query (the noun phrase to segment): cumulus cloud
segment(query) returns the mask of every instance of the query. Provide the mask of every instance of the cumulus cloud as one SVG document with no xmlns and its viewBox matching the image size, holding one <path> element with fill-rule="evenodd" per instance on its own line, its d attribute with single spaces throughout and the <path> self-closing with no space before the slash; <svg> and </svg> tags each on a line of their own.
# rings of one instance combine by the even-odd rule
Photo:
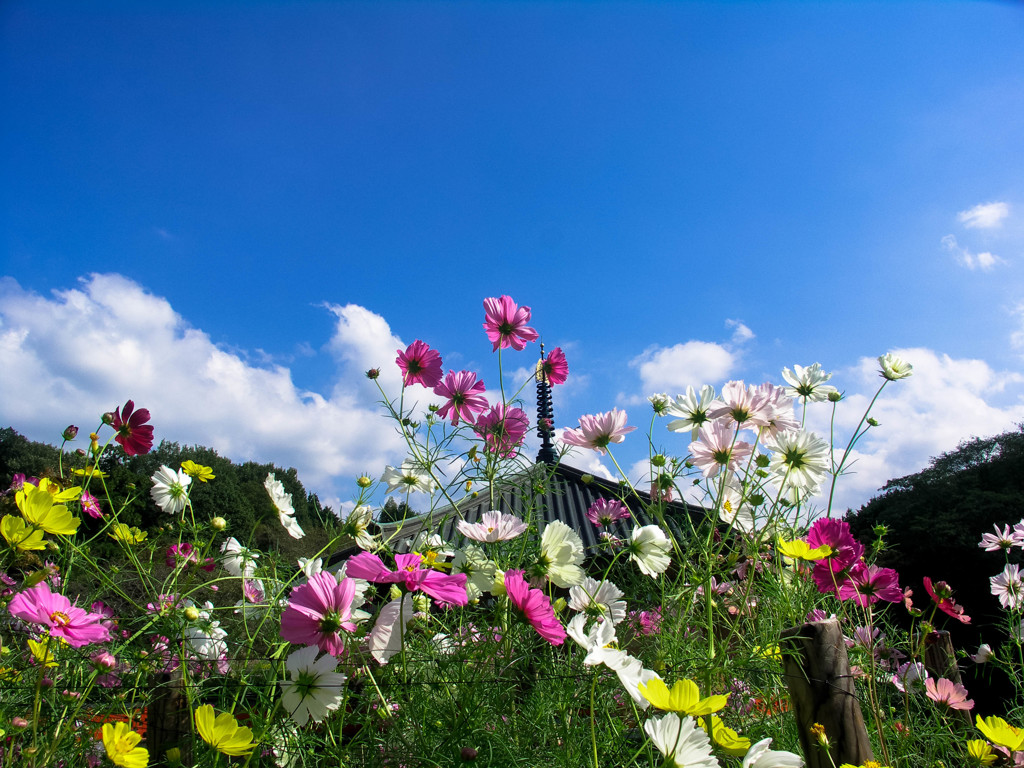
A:
<svg viewBox="0 0 1024 768">
<path fill-rule="evenodd" d="M 671 395 L 685 390 L 688 385 L 698 387 L 703 383 L 720 381 L 728 377 L 735 368 L 737 361 L 736 354 L 721 344 L 693 340 L 668 347 L 651 346 L 628 364 L 638 370 L 644 393 L 664 392 Z"/>
<path fill-rule="evenodd" d="M 129 398 L 152 412 L 157 438 L 211 446 L 232 459 L 266 461 L 297 468 L 305 485 L 327 501 L 351 494 L 350 481 L 364 470 L 374 473 L 402 459 L 402 444 L 383 419 L 376 403 L 379 395 L 362 374 L 369 366 L 380 365 L 386 386 L 394 386 L 397 373 L 390 364 L 402 344 L 383 318 L 357 305 L 327 307 L 338 319 L 327 348 L 337 368 L 337 384 L 328 396 L 298 388 L 286 366 L 254 363 L 213 343 L 204 331 L 191 327 L 164 298 L 153 295 L 138 284 L 118 274 L 94 274 L 82 280 L 77 288 L 55 291 L 48 297 L 24 290 L 11 278 L 0 279 L 0 352 L 6 364 L 0 368 L 0 420 L 34 439 L 52 441 L 67 423 L 86 425 Z"/>
<path fill-rule="evenodd" d="M 914 365 L 913 377 L 887 384 L 871 413 L 881 426 L 870 429 L 857 446 L 849 474 L 840 478 L 833 509 L 844 510 L 849 506 L 859 507 L 890 479 L 914 473 L 924 468 L 931 458 L 955 449 L 962 442 L 971 438 L 991 436 L 1011 429 L 1024 420 L 1024 376 L 1016 372 L 996 371 L 983 360 L 954 358 L 926 348 L 896 349 L 896 354 Z M 832 381 L 848 394 L 836 411 L 837 444 L 843 449 L 880 383 L 877 360 L 863 357 L 853 368 L 837 372 Z M 830 408 L 823 404 L 808 411 L 808 427 L 827 437 Z"/>
<path fill-rule="evenodd" d="M 958 213 L 957 218 L 967 229 L 985 229 L 998 227 L 1009 214 L 1009 205 L 1005 202 L 991 202 L 977 205 L 967 210 Z"/>
<path fill-rule="evenodd" d="M 979 269 L 983 271 L 989 271 L 998 264 L 1004 263 L 1001 258 L 989 252 L 973 253 L 966 247 L 960 245 L 954 235 L 948 234 L 942 238 L 942 243 L 946 250 L 953 254 L 960 264 L 971 270 Z"/>
<path fill-rule="evenodd" d="M 726 319 L 726 327 L 733 330 L 732 339 L 732 344 L 742 344 L 752 339 L 756 336 L 751 329 L 739 320 L 731 319 Z"/>
<path fill-rule="evenodd" d="M 1016 349 L 1024 350 L 1024 302 L 1017 304 L 1011 312 L 1018 324 L 1017 330 L 1013 331 L 1010 336 L 1010 343 Z"/>
</svg>

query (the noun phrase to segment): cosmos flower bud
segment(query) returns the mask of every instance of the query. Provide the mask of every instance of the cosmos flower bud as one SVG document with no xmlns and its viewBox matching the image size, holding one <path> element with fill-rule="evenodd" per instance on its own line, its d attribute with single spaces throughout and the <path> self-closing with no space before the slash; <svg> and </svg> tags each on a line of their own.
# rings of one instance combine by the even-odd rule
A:
<svg viewBox="0 0 1024 768">
<path fill-rule="evenodd" d="M 373 380 L 377 379 L 379 377 L 380 371 L 378 368 L 371 368 L 365 374 L 368 379 Z"/>
<path fill-rule="evenodd" d="M 74 440 L 78 433 L 79 429 L 76 425 L 70 425 L 65 428 L 62 434 L 62 436 L 65 441 L 69 441 Z"/>
<path fill-rule="evenodd" d="M 666 459 L 664 455 L 658 454 L 653 456 L 651 460 L 651 464 L 656 467 L 664 467 L 666 463 Z"/>
<path fill-rule="evenodd" d="M 471 761 L 475 761 L 477 756 L 478 752 L 475 748 L 466 746 L 461 748 L 460 752 L 460 756 L 462 760 L 467 762 Z"/>
<path fill-rule="evenodd" d="M 210 522 L 211 526 L 214 530 L 220 531 L 224 530 L 227 526 L 227 521 L 222 517 L 218 516 L 213 518 Z"/>
<path fill-rule="evenodd" d="M 880 422 L 876 419 L 873 417 L 869 417 L 866 421 L 870 426 L 875 427 L 876 427 L 880 426 Z"/>
<path fill-rule="evenodd" d="M 840 402 L 843 398 L 843 393 L 836 391 L 830 391 L 827 396 L 828 401 L 834 403 Z"/>
<path fill-rule="evenodd" d="M 361 488 L 367 488 L 371 485 L 373 481 L 369 476 L 365 475 L 361 475 L 356 481 L 357 486 Z"/>
<path fill-rule="evenodd" d="M 190 621 L 195 621 L 199 619 L 200 615 L 199 611 L 193 606 L 189 606 L 185 608 L 184 613 L 185 618 Z"/>
</svg>

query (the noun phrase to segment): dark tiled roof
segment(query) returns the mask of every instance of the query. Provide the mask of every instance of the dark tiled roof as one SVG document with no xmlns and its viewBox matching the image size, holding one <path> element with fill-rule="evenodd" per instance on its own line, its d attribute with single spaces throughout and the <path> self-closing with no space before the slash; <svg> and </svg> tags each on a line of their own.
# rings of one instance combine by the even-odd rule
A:
<svg viewBox="0 0 1024 768">
<path fill-rule="evenodd" d="M 599 498 L 622 500 L 630 510 L 633 519 L 617 522 L 608 530 L 616 536 L 627 539 L 635 526 L 659 523 L 657 519 L 646 511 L 651 502 L 648 494 L 633 491 L 629 486 L 594 477 L 578 469 L 562 464 L 552 465 L 540 463 L 495 485 L 494 503 L 492 508 L 489 490 L 485 489 L 450 506 L 398 522 L 379 523 L 380 533 L 396 552 L 407 551 L 418 534 L 424 531 L 438 532 L 445 541 L 458 545 L 465 539 L 455 527 L 459 519 L 477 523 L 483 513 L 492 509 L 513 514 L 542 530 L 550 521 L 561 520 L 576 531 L 589 551 L 596 551 L 601 531 L 587 519 L 586 514 L 592 503 Z M 702 508 L 678 502 L 660 504 L 666 521 L 680 541 L 688 540 L 691 529 L 690 519 L 695 527 L 706 514 Z M 331 558 L 332 562 L 351 554 L 339 552 Z"/>
</svg>

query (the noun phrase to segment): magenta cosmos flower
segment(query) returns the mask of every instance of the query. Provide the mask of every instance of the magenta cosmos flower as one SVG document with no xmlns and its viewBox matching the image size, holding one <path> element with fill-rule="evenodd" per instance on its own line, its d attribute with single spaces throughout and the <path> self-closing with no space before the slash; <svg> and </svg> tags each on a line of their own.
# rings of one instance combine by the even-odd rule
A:
<svg viewBox="0 0 1024 768">
<path fill-rule="evenodd" d="M 528 306 L 519 307 L 507 294 L 497 298 L 484 298 L 485 320 L 483 326 L 488 338 L 493 344 L 493 351 L 503 348 L 511 347 L 517 351 L 525 348 L 526 343 L 534 341 L 538 338 L 538 332 L 526 325 L 530 320 L 532 310 Z"/>
<path fill-rule="evenodd" d="M 609 444 L 623 442 L 624 436 L 637 428 L 626 426 L 627 415 L 625 411 L 621 411 L 616 408 L 611 411 L 595 415 L 586 415 L 579 418 L 579 428 L 567 430 L 563 433 L 561 440 L 564 444 L 593 449 L 604 455 Z"/>
<path fill-rule="evenodd" d="M 966 625 L 971 622 L 971 618 L 964 613 L 964 608 L 955 602 L 952 596 L 953 592 L 951 587 L 944 581 L 933 583 L 929 577 L 924 577 L 923 581 L 926 591 L 938 608 L 948 615 Z"/>
<path fill-rule="evenodd" d="M 315 645 L 325 652 L 338 657 L 344 652 L 345 644 L 341 631 L 352 632 L 357 628 L 352 618 L 352 606 L 355 590 L 355 582 L 347 577 L 339 582 L 331 572 L 323 571 L 310 578 L 308 582 L 293 589 L 282 615 L 280 636 L 288 642 L 306 646 Z"/>
<path fill-rule="evenodd" d="M 421 340 L 416 340 L 403 351 L 398 349 L 396 361 L 402 372 L 404 386 L 410 386 L 414 384 L 420 384 L 425 387 L 432 388 L 440 383 L 442 376 L 442 363 L 440 353 L 431 348 Z"/>
<path fill-rule="evenodd" d="M 527 530 L 528 525 L 515 515 L 494 511 L 487 511 L 481 517 L 481 521 L 473 524 L 463 520 L 458 522 L 456 526 L 460 533 L 470 539 L 480 542 L 491 543 L 515 538 Z"/>
<path fill-rule="evenodd" d="M 128 399 L 123 408 L 116 408 L 110 425 L 116 430 L 115 441 L 121 445 L 127 455 L 131 456 L 148 453 L 152 448 L 154 437 L 154 428 L 146 423 L 150 420 L 151 415 L 147 408 L 135 410 L 133 401 Z"/>
<path fill-rule="evenodd" d="M 853 599 L 859 606 L 864 607 L 879 601 L 884 601 L 896 603 L 901 602 L 903 598 L 903 594 L 898 584 L 898 575 L 895 570 L 871 565 L 867 565 L 861 562 L 854 565 L 850 570 L 848 579 L 840 586 L 838 595 L 841 600 Z"/>
<path fill-rule="evenodd" d="M 539 589 L 531 589 L 526 582 L 523 570 L 510 570 L 505 572 L 504 580 L 506 591 L 510 600 L 515 607 L 523 612 L 537 632 L 552 645 L 561 645 L 567 636 L 565 630 L 557 619 L 548 597 Z"/>
<path fill-rule="evenodd" d="M 466 587 L 467 574 L 448 575 L 434 570 L 420 567 L 424 561 L 420 554 L 395 554 L 396 570 L 391 570 L 386 567 L 380 557 L 364 551 L 349 559 L 346 568 L 346 575 L 353 578 L 363 579 L 375 583 L 403 583 L 409 592 L 421 591 L 443 604 L 465 606 L 468 602 Z"/>
<path fill-rule="evenodd" d="M 479 416 L 474 426 L 474 431 L 483 438 L 487 450 L 495 453 L 504 458 L 510 458 L 516 456 L 516 450 L 521 443 L 529 428 L 529 418 L 523 410 L 516 407 L 506 408 L 502 403 L 495 405 L 485 414 Z"/>
<path fill-rule="evenodd" d="M 828 558 L 816 561 L 812 577 L 821 593 L 834 593 L 846 580 L 846 572 L 862 558 L 865 548 L 855 539 L 850 531 L 849 524 L 844 521 L 826 518 L 821 518 L 812 525 L 806 540 L 809 547 L 815 549 L 824 546 L 831 547 L 832 553 Z"/>
<path fill-rule="evenodd" d="M 480 414 L 488 408 L 489 403 L 484 396 L 485 386 L 482 381 L 478 381 L 475 373 L 463 370 L 457 373 L 450 371 L 440 383 L 433 390 L 436 395 L 446 398 L 447 402 L 438 409 L 437 414 L 439 418 L 444 419 L 450 416 L 452 426 L 457 425 L 460 418 L 470 424 L 475 423 Z"/>
<path fill-rule="evenodd" d="M 568 374 L 568 365 L 564 353 L 560 347 L 556 347 L 545 357 L 541 363 L 541 371 L 545 380 L 552 385 L 557 385 L 562 384 L 567 380 Z"/>
<path fill-rule="evenodd" d="M 101 623 L 105 617 L 97 613 L 91 613 L 74 605 L 63 595 L 52 593 L 48 585 L 45 581 L 14 596 L 9 605 L 11 615 L 22 620 L 47 627 L 51 637 L 62 639 L 75 648 L 92 643 L 105 642 L 111 639 L 108 628 Z"/>
<path fill-rule="evenodd" d="M 595 525 L 601 527 L 607 527 L 619 520 L 630 518 L 630 513 L 625 504 L 618 500 L 612 500 L 600 498 L 591 504 L 586 514 L 588 519 Z"/>
</svg>

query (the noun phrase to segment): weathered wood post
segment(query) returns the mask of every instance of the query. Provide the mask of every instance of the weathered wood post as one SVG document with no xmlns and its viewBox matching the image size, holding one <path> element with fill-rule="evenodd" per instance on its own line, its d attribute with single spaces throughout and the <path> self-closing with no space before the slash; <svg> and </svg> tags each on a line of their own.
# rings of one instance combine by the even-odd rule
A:
<svg viewBox="0 0 1024 768">
<path fill-rule="evenodd" d="M 962 684 L 961 677 L 949 631 L 941 630 L 928 633 L 924 638 L 924 665 L 929 674 L 935 678 L 945 678 L 956 684 Z M 954 710 L 961 721 L 970 727 L 973 723 L 970 713 L 965 710 Z"/>
<path fill-rule="evenodd" d="M 806 623 L 786 630 L 780 635 L 783 664 L 807 768 L 828 768 L 845 763 L 860 765 L 874 758 L 859 702 L 856 696 L 844 640 L 837 619 Z M 816 723 L 822 725 L 830 746 L 828 755 L 812 734 L 811 727 Z"/>
<path fill-rule="evenodd" d="M 167 750 L 175 747 L 180 750 L 182 764 L 186 766 L 192 765 L 191 745 L 191 713 L 184 687 L 185 683 L 182 670 L 179 668 L 169 673 L 152 674 L 150 679 L 154 695 L 148 710 L 146 744 L 150 754 L 150 765 L 163 765 Z"/>
</svg>

